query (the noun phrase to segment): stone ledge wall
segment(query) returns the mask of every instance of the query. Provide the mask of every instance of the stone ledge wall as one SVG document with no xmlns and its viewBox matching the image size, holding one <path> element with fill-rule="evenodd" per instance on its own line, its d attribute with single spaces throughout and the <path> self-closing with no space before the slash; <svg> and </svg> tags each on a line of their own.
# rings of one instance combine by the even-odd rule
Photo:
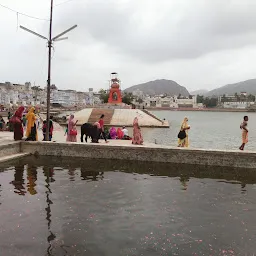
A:
<svg viewBox="0 0 256 256">
<path fill-rule="evenodd" d="M 95 159 L 108 159 L 131 160 L 153 162 L 185 164 L 191 164 L 202 165 L 235 167 L 256 168 L 256 152 L 245 152 L 209 150 L 185 149 L 166 147 L 124 146 L 119 146 L 100 144 L 102 145 L 92 144 L 64 143 L 21 142 L 21 152 L 26 153 L 37 154 L 45 156 L 81 157 Z"/>
<path fill-rule="evenodd" d="M 21 151 L 21 143 L 19 142 L 11 142 L 6 144 L 0 145 L 0 157 L 3 157 L 11 155 L 20 153 Z"/>
</svg>

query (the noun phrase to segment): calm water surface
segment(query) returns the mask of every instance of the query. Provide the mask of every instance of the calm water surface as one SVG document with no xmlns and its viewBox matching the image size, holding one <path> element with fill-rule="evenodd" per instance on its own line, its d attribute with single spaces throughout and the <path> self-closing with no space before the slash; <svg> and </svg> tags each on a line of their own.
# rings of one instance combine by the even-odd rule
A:
<svg viewBox="0 0 256 256">
<path fill-rule="evenodd" d="M 1 166 L 0 173 L 0 255 L 15 256 L 54 255 L 104 255 L 108 256 L 119 255 L 137 256 L 142 255 L 256 255 L 256 224 L 255 220 L 256 206 L 256 170 L 249 170 L 211 167 L 189 166 L 138 163 L 134 162 L 79 160 L 72 162 L 68 159 L 54 158 L 28 158 Z"/>
<path fill-rule="evenodd" d="M 175 146 L 177 145 L 177 135 L 183 120 L 186 115 L 189 119 L 189 123 L 191 126 L 191 130 L 189 131 L 190 147 L 196 148 L 215 149 L 237 149 L 241 144 L 241 131 L 239 127 L 244 115 L 249 115 L 249 142 L 246 146 L 246 150 L 256 150 L 256 113 L 246 113 L 224 112 L 217 112 L 175 111 L 151 111 L 157 116 L 163 119 L 164 118 L 170 122 L 170 129 L 143 129 L 143 132 L 145 140 L 154 143 L 156 139 L 157 144 L 165 144 Z"/>
</svg>

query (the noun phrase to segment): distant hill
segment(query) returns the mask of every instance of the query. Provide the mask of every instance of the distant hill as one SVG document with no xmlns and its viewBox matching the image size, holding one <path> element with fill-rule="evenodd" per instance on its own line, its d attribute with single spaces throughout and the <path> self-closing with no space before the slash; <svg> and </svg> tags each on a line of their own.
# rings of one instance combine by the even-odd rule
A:
<svg viewBox="0 0 256 256">
<path fill-rule="evenodd" d="M 180 93 L 183 96 L 189 96 L 189 94 L 188 90 L 184 87 L 180 85 L 174 81 L 170 80 L 160 79 L 162 80 L 157 80 L 132 86 L 126 89 L 125 88 L 125 92 L 133 92 L 133 91 L 138 89 L 142 91 L 144 94 L 153 95 L 159 95 L 163 94 L 172 95 L 177 95 L 177 97 Z"/>
<path fill-rule="evenodd" d="M 210 91 L 202 89 L 200 90 L 198 90 L 190 92 L 191 95 L 205 95 Z"/>
<path fill-rule="evenodd" d="M 207 95 L 208 96 L 221 96 L 224 94 L 233 95 L 236 93 L 247 92 L 247 94 L 251 94 L 256 95 L 256 79 L 252 79 L 232 84 L 229 84 L 213 90 L 208 92 Z"/>
</svg>

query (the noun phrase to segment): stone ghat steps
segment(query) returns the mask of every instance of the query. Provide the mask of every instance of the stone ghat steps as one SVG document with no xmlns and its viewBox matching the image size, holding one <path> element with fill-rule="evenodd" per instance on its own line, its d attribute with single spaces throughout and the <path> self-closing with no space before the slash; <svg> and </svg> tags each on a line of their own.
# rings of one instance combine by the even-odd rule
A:
<svg viewBox="0 0 256 256">
<path fill-rule="evenodd" d="M 161 122 L 162 122 L 164 121 L 160 119 L 156 116 L 147 110 L 145 109 L 142 110 L 142 111 L 152 117 Z"/>
<path fill-rule="evenodd" d="M 103 114 L 105 115 L 104 119 L 104 123 L 105 125 L 109 125 L 111 122 L 112 118 L 114 114 L 114 109 L 93 109 L 90 116 L 88 120 L 89 123 L 94 123 L 98 121 L 99 121 L 101 115 Z"/>
<path fill-rule="evenodd" d="M 13 142 L 1 141 L 0 148 L 0 163 L 5 162 L 12 160 L 18 159 L 23 157 L 29 155 L 29 153 L 22 153 L 21 150 L 21 143 L 19 142 Z"/>
<path fill-rule="evenodd" d="M 2 163 L 18 159 L 22 158 L 26 156 L 30 155 L 30 153 L 16 153 L 18 154 L 13 154 L 1 157 L 0 158 L 0 163 Z"/>
</svg>

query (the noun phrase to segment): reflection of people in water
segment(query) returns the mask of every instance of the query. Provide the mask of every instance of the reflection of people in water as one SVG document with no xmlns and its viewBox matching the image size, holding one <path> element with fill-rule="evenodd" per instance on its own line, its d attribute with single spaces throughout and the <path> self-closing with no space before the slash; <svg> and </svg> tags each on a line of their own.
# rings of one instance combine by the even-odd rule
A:
<svg viewBox="0 0 256 256">
<path fill-rule="evenodd" d="M 188 184 L 187 184 L 189 181 L 189 177 L 183 176 L 181 176 L 180 179 L 181 184 L 183 187 L 182 188 L 183 190 L 187 190 Z"/>
<path fill-rule="evenodd" d="M 69 177 L 70 181 L 75 181 L 75 173 L 76 169 L 70 168 L 68 171 L 68 173 L 70 177 L 70 179 Z"/>
<path fill-rule="evenodd" d="M 54 172 L 53 168 L 43 167 L 43 171 L 44 175 L 46 178 L 46 180 L 45 180 L 47 184 L 50 183 L 55 182 L 55 179 L 53 178 L 54 174 Z"/>
<path fill-rule="evenodd" d="M 14 193 L 18 193 L 16 194 L 20 195 L 24 196 L 26 192 L 24 185 L 25 184 L 23 176 L 24 174 L 24 165 L 17 165 L 19 166 L 15 166 L 14 180 L 10 183 L 13 184 L 15 188 Z"/>
<path fill-rule="evenodd" d="M 37 173 L 37 168 L 34 166 L 32 166 L 28 165 L 27 170 L 27 178 L 28 182 L 27 186 L 28 188 L 28 192 L 32 195 L 38 194 L 37 193 L 37 192 L 35 188 L 36 187 Z"/>
<path fill-rule="evenodd" d="M 246 192 L 246 183 L 245 182 L 241 182 L 241 192 L 244 193 Z"/>
<path fill-rule="evenodd" d="M 103 180 L 104 176 L 104 172 L 88 171 L 85 169 L 81 169 L 81 176 L 82 180 L 86 180 L 97 181 L 100 179 L 101 180 Z"/>
<path fill-rule="evenodd" d="M 52 193 L 50 185 L 50 183 L 54 182 L 56 180 L 52 177 L 54 176 L 54 171 L 52 168 L 43 166 L 43 171 L 45 178 L 46 176 L 46 181 L 45 179 L 46 184 L 45 186 L 47 190 L 46 191 L 46 199 L 47 207 L 45 208 L 46 212 L 46 218 L 48 227 L 49 235 L 48 234 L 47 240 L 49 245 L 47 249 L 47 255 L 51 255 L 50 248 L 51 250 L 51 243 L 56 237 L 56 236 L 51 230 L 51 221 L 52 223 L 51 215 L 52 217 L 51 210 L 51 206 L 53 203 L 53 202 L 50 198 L 50 194 Z"/>
</svg>

